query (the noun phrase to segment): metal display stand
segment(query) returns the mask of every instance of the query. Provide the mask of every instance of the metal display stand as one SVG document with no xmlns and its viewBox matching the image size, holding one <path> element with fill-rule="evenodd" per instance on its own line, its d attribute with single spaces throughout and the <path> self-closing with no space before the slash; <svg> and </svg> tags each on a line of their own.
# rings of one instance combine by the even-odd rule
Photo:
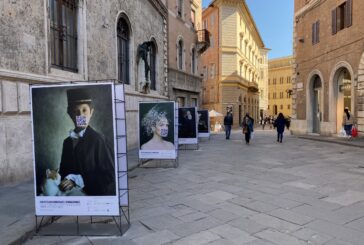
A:
<svg viewBox="0 0 364 245">
<path fill-rule="evenodd" d="M 35 234 L 39 236 L 123 236 L 130 226 L 129 195 L 128 170 L 127 152 L 126 147 L 127 142 L 126 129 L 125 100 L 124 89 L 124 85 L 117 80 L 100 80 L 88 82 L 114 82 L 114 105 L 116 129 L 116 135 L 118 170 L 117 169 L 118 182 L 119 216 L 88 216 L 84 215 L 80 216 L 51 216 L 45 215 L 41 216 L 35 215 Z M 76 83 L 85 84 L 85 82 L 71 82 L 72 84 Z M 120 86 L 120 90 L 116 87 Z"/>
<path fill-rule="evenodd" d="M 195 144 L 180 144 L 179 146 L 179 150 L 199 150 L 199 143 Z M 190 148 L 187 146 L 194 146 L 194 148 Z"/>
</svg>

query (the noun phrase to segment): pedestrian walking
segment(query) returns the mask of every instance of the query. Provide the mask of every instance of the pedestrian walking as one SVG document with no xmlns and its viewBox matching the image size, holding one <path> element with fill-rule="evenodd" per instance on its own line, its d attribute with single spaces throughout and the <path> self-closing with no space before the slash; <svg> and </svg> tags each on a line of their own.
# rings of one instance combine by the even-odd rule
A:
<svg viewBox="0 0 364 245">
<path fill-rule="evenodd" d="M 347 107 L 345 107 L 344 112 L 343 118 L 343 122 L 342 124 L 346 133 L 346 134 L 350 139 L 352 135 L 352 128 L 354 123 L 354 119 L 349 110 Z"/>
<path fill-rule="evenodd" d="M 246 113 L 245 117 L 243 118 L 242 125 L 241 125 L 243 129 L 243 133 L 245 136 L 245 140 L 246 144 L 249 144 L 251 138 L 252 132 L 253 134 L 254 123 L 254 119 L 250 117 L 249 113 Z"/>
<path fill-rule="evenodd" d="M 225 130 L 226 140 L 230 139 L 231 129 L 231 128 L 233 124 L 233 114 L 232 116 L 231 108 L 229 107 L 227 107 L 227 113 L 225 117 L 224 118 L 224 126 Z"/>
<path fill-rule="evenodd" d="M 282 143 L 283 137 L 283 133 L 286 125 L 286 121 L 283 115 L 283 113 L 279 113 L 278 117 L 277 118 L 274 123 L 274 127 L 277 129 L 277 142 L 278 142 Z"/>
</svg>

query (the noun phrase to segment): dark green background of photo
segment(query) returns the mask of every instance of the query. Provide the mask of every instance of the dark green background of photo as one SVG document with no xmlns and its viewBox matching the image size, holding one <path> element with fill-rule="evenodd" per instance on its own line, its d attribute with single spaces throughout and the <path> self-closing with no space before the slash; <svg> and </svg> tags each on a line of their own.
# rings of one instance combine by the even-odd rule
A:
<svg viewBox="0 0 364 245">
<path fill-rule="evenodd" d="M 162 139 L 169 141 L 173 144 L 174 144 L 174 138 L 175 130 L 174 126 L 175 122 L 174 117 L 174 102 L 158 102 L 152 103 L 140 103 L 139 110 L 139 139 L 140 143 L 139 147 L 140 147 L 145 143 L 149 141 L 153 136 L 153 134 L 149 136 L 146 134 L 146 130 L 142 127 L 141 122 L 142 121 L 144 116 L 148 113 L 151 108 L 158 104 L 158 107 L 162 110 L 166 112 L 166 116 L 169 123 L 168 130 L 168 136 Z"/>
<path fill-rule="evenodd" d="M 103 84 L 101 85 L 73 86 L 56 87 L 58 86 L 48 87 L 32 87 L 32 104 L 34 139 L 34 147 L 36 171 L 37 191 L 39 193 L 41 184 L 45 176 L 45 172 L 47 168 L 52 169 L 58 169 L 61 159 L 63 142 L 69 135 L 69 131 L 74 129 L 74 125 L 67 112 L 67 90 L 79 88 L 84 88 L 90 91 L 93 100 L 94 112 L 89 125 L 104 136 L 114 155 L 114 142 L 112 100 L 112 85 Z"/>
</svg>

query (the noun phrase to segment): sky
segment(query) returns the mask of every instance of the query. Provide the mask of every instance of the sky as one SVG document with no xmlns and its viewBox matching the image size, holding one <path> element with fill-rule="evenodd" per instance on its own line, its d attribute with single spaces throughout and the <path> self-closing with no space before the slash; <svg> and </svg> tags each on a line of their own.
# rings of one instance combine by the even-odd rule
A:
<svg viewBox="0 0 364 245">
<path fill-rule="evenodd" d="M 270 59 L 292 55 L 293 18 L 294 6 L 294 0 L 246 0 L 250 11 L 253 17 L 259 32 L 262 38 L 266 48 L 272 49 L 268 54 L 269 59 Z M 211 0 L 203 0 L 203 7 L 207 7 Z"/>
</svg>

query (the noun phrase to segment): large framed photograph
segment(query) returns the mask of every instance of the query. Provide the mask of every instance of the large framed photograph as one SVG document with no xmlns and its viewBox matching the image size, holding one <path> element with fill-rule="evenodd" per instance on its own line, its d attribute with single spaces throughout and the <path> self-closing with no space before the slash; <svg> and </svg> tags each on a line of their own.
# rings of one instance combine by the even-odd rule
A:
<svg viewBox="0 0 364 245">
<path fill-rule="evenodd" d="M 115 113 L 114 94 L 114 83 L 90 83 L 59 85 L 30 86 L 33 138 L 33 142 L 36 215 L 71 215 L 75 216 L 92 215 L 114 216 L 119 214 L 118 184 L 117 173 Z"/>
<path fill-rule="evenodd" d="M 178 140 L 179 144 L 197 144 L 198 142 L 197 118 L 197 111 L 195 107 L 183 107 L 178 109 L 179 116 L 178 131 Z"/>
<path fill-rule="evenodd" d="M 139 159 L 176 159 L 177 155 L 175 140 L 175 102 L 166 101 L 168 102 L 139 102 Z"/>
<path fill-rule="evenodd" d="M 208 112 L 208 110 L 198 110 L 198 136 L 202 138 L 209 137 L 210 137 L 210 122 Z"/>
</svg>

